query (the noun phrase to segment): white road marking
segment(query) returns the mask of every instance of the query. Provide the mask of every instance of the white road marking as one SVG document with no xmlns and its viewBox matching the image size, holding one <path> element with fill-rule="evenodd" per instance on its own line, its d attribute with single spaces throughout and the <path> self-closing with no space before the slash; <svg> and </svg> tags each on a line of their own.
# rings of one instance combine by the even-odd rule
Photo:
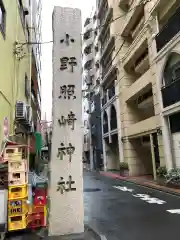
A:
<svg viewBox="0 0 180 240">
<path fill-rule="evenodd" d="M 132 189 L 128 189 L 128 188 L 124 186 L 125 187 L 118 186 L 114 186 L 114 188 L 118 189 L 125 192 L 133 192 L 135 190 Z"/>
<path fill-rule="evenodd" d="M 180 209 L 174 209 L 170 210 L 167 210 L 167 212 L 174 214 L 180 214 Z"/>
<path fill-rule="evenodd" d="M 100 235 L 101 240 L 107 240 L 107 239 L 104 235 Z"/>
<path fill-rule="evenodd" d="M 157 198 L 153 198 L 149 196 L 151 195 L 143 194 L 134 194 L 136 195 L 131 195 L 137 198 L 139 198 L 144 201 L 150 204 L 156 204 L 161 205 L 166 203 L 166 202 Z M 125 186 L 113 186 L 113 188 L 115 188 L 124 192 L 131 192 L 131 194 L 134 190 L 133 189 L 129 189 Z"/>
<path fill-rule="evenodd" d="M 161 204 L 165 204 L 166 202 L 157 198 L 152 198 L 148 195 L 144 194 L 137 194 L 132 196 L 137 197 L 144 201 L 146 201 L 148 203 L 153 204 L 153 203 L 161 205 Z"/>
<path fill-rule="evenodd" d="M 145 194 L 137 194 L 132 196 L 142 198 L 151 197 L 149 195 Z"/>
</svg>

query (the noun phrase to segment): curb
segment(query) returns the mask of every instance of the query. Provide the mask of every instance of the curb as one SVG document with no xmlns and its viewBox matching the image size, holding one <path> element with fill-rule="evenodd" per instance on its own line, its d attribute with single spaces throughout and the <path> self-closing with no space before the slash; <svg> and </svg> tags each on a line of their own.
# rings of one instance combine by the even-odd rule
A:
<svg viewBox="0 0 180 240">
<path fill-rule="evenodd" d="M 93 237 L 97 240 L 107 240 L 107 238 L 103 235 L 101 234 L 96 230 L 89 225 L 85 224 L 85 228 L 87 232 L 88 231 L 92 233 L 93 234 L 92 238 Z"/>
<path fill-rule="evenodd" d="M 177 193 L 172 190 L 171 192 L 171 190 L 163 189 L 150 185 L 143 183 L 139 183 L 135 181 L 127 179 L 122 177 L 123 178 L 115 176 L 113 178 L 112 174 L 111 176 L 109 175 L 108 177 L 108 174 L 104 174 L 104 172 L 100 172 L 100 174 L 106 177 L 112 178 L 125 182 L 127 182 L 138 185 L 138 186 L 142 186 L 148 188 L 162 192 L 164 192 L 175 196 L 180 197 L 180 193 Z"/>
<path fill-rule="evenodd" d="M 102 236 L 95 230 L 87 224 L 84 224 L 84 232 L 79 234 L 75 234 L 56 236 L 49 236 L 48 234 L 48 230 L 42 231 L 34 232 L 34 234 L 29 236 L 32 239 L 33 236 L 34 240 L 38 240 L 42 239 L 47 240 L 108 240 L 105 238 L 101 238 L 105 236 Z M 25 239 L 30 240 L 26 235 L 24 239 L 25 240 Z M 18 240 L 20 240 L 19 238 Z"/>
</svg>

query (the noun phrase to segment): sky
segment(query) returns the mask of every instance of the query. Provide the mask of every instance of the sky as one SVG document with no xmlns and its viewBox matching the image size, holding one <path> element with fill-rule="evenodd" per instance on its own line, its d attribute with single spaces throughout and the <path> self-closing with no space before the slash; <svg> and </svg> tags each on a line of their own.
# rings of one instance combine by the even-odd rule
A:
<svg viewBox="0 0 180 240">
<path fill-rule="evenodd" d="M 87 16 L 88 17 L 89 17 L 95 5 L 95 0 L 42 0 L 42 1 L 43 6 L 42 11 L 42 42 L 48 42 L 52 40 L 52 13 L 54 6 L 80 8 L 82 12 L 82 20 L 83 24 Z M 42 57 L 41 61 L 42 65 L 41 80 L 42 89 L 41 87 L 42 97 L 42 119 L 45 119 L 45 112 L 46 114 L 46 120 L 50 121 L 51 120 L 52 110 L 52 46 L 51 42 L 46 44 L 42 44 Z"/>
</svg>

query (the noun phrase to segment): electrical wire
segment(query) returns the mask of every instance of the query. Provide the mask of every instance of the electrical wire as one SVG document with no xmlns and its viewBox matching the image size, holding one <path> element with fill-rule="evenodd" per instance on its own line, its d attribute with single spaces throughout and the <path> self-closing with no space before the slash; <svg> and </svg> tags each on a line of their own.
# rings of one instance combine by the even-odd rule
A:
<svg viewBox="0 0 180 240">
<path fill-rule="evenodd" d="M 107 26 L 108 26 L 112 23 L 127 15 L 130 12 L 134 10 L 144 2 L 144 0 L 141 0 L 139 4 L 138 4 L 134 7 L 128 10 L 128 12 L 123 14 L 119 16 L 114 19 L 111 20 L 107 25 Z M 49 41 L 41 42 L 34 42 L 18 43 L 19 44 L 23 45 L 30 44 L 38 44 L 36 45 L 42 44 L 40 45 L 46 44 L 53 43 L 53 40 Z M 94 32 L 98 30 L 99 29 L 103 28 L 107 24 L 103 24 L 101 25 L 100 25 L 94 29 L 89 30 L 88 32 Z M 145 4 L 146 3 L 152 1 L 150 0 L 146 0 Z M 87 33 L 81 33 L 83 34 L 79 34 L 82 36 L 83 36 Z"/>
<path fill-rule="evenodd" d="M 144 1 L 145 0 L 141 0 L 139 4 L 138 4 L 134 7 L 129 9 L 128 12 L 125 13 L 119 16 L 114 19 L 111 20 L 107 25 L 107 26 L 108 26 L 112 23 L 120 19 L 121 18 L 125 17 L 128 13 L 134 10 L 139 6 L 141 6 Z M 103 25 L 100 25 L 94 29 L 92 29 L 86 32 L 94 32 L 98 30 L 99 29 L 103 28 L 107 24 L 101 24 Z M 146 0 L 145 3 L 151 2 L 151 0 Z M 81 35 L 83 36 L 87 33 L 83 33 Z"/>
<path fill-rule="evenodd" d="M 120 47 L 119 47 L 117 52 L 116 52 L 114 57 L 113 58 L 110 62 L 109 65 L 111 65 L 116 58 L 119 53 L 124 45 L 126 41 L 127 40 L 123 40 L 123 42 Z M 144 1 L 145 0 L 141 0 L 141 2 L 133 8 L 131 8 L 128 12 L 128 13 L 124 14 L 127 15 L 130 11 L 131 11 L 136 8 L 137 8 L 137 6 L 141 5 Z M 115 21 L 124 16 L 124 15 L 122 15 L 120 16 L 113 20 Z M 149 17 L 144 23 L 144 25 L 148 22 L 151 16 L 149 16 Z M 116 37 L 121 36 L 121 34 L 117 34 Z M 147 0 L 146 3 L 151 1 L 152 0 Z M 113 65 L 116 67 L 117 67 L 117 64 Z M 116 82 L 116 83 L 115 87 L 118 83 L 120 82 Z M 120 61 L 122 60 L 121 58 Z"/>
</svg>

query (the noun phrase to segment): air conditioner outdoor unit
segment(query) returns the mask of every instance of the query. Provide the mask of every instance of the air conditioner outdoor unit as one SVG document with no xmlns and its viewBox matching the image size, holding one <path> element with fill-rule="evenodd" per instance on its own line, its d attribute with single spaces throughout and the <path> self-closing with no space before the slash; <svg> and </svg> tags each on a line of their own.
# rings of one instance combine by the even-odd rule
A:
<svg viewBox="0 0 180 240">
<path fill-rule="evenodd" d="M 26 120 L 27 118 L 27 113 L 26 104 L 22 101 L 17 101 L 16 104 L 15 116 L 16 120 Z"/>
</svg>

